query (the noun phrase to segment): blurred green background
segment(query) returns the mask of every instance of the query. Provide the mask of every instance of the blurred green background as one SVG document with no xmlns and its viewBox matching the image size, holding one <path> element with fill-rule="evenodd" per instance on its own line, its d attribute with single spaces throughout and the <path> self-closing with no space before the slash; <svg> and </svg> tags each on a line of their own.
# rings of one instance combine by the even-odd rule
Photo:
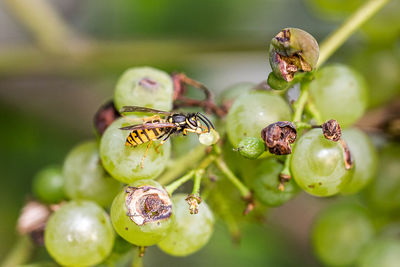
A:
<svg viewBox="0 0 400 267">
<path fill-rule="evenodd" d="M 3 0 L 0 4 L 0 234 L 0 258 L 4 257 L 16 237 L 15 224 L 21 207 L 30 194 L 31 180 L 34 174 L 48 164 L 60 164 L 71 147 L 82 140 L 93 138 L 92 117 L 98 106 L 111 97 L 116 80 L 123 71 L 132 66 L 149 65 L 169 71 L 182 71 L 212 88 L 216 93 L 235 82 L 244 81 L 259 82 L 266 79 L 269 69 L 267 50 L 269 40 L 281 29 L 289 26 L 305 29 L 321 41 L 360 5 L 364 0 L 208 0 L 198 1 L 176 0 L 130 0 L 44 1 Z M 186 258 L 171 258 L 154 247 L 145 257 L 146 266 L 204 266 L 318 266 L 309 246 L 309 229 L 315 214 L 332 199 L 318 199 L 303 194 L 281 207 L 270 210 L 265 225 L 243 225 L 241 244 L 233 244 L 223 224 L 217 224 L 216 232 L 206 248 L 194 255 Z M 368 80 L 371 97 L 371 108 L 382 106 L 394 99 L 400 91 L 399 1 L 392 1 L 339 49 L 330 61 L 350 64 L 363 73 Z M 35 258 L 46 257 L 45 251 L 39 251 Z"/>
</svg>

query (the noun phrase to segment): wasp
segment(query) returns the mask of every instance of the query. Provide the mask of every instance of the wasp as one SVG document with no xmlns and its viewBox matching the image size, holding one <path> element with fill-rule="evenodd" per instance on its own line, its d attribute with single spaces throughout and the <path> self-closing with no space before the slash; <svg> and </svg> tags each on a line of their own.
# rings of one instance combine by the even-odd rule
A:
<svg viewBox="0 0 400 267">
<path fill-rule="evenodd" d="M 163 145 L 172 134 L 181 134 L 186 136 L 188 132 L 199 134 L 210 132 L 214 127 L 211 121 L 206 116 L 199 112 L 195 113 L 177 113 L 158 110 L 149 108 L 134 106 L 125 106 L 121 109 L 120 113 L 135 112 L 141 112 L 155 114 L 157 114 L 150 117 L 142 118 L 143 123 L 141 124 L 132 125 L 120 128 L 122 130 L 129 130 L 131 131 L 127 137 L 125 144 L 126 146 L 135 147 L 145 143 L 149 143 L 141 162 L 141 167 L 143 168 L 144 159 L 146 158 L 148 151 L 153 141 L 161 140 L 160 144 L 156 147 L 156 151 L 162 145 Z"/>
</svg>

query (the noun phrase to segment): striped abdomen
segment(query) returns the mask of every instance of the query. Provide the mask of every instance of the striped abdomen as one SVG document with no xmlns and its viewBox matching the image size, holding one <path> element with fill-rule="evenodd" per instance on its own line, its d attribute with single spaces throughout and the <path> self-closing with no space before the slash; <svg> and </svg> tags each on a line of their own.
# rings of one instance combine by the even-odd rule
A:
<svg viewBox="0 0 400 267">
<path fill-rule="evenodd" d="M 125 146 L 136 146 L 150 141 L 151 140 L 156 140 L 162 136 L 165 132 L 165 128 L 155 128 L 153 129 L 140 129 L 132 131 L 131 131 L 126 140 Z"/>
</svg>

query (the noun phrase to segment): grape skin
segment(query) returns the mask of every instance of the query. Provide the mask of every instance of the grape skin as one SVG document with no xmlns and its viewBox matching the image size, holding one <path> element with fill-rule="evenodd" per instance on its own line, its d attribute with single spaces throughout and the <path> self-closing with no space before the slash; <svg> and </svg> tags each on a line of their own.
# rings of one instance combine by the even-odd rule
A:
<svg viewBox="0 0 400 267">
<path fill-rule="evenodd" d="M 188 196 L 184 194 L 177 194 L 172 197 L 172 200 L 175 206 L 175 213 L 176 221 L 167 237 L 158 243 L 159 248 L 168 254 L 175 256 L 186 256 L 200 250 L 209 240 L 213 232 L 214 218 L 212 213 L 208 206 L 204 201 L 200 203 L 198 214 L 190 214 L 188 204 L 185 199 Z"/>
<path fill-rule="evenodd" d="M 173 93 L 173 83 L 171 77 L 166 72 L 150 67 L 137 67 L 126 70 L 120 77 L 116 85 L 114 97 L 114 102 L 118 111 L 124 106 L 139 106 L 169 111 L 172 109 Z M 142 79 L 148 79 L 151 83 L 148 87 L 140 85 Z"/>
<path fill-rule="evenodd" d="M 95 141 L 90 141 L 79 144 L 70 151 L 65 160 L 63 167 L 63 174 L 65 178 L 65 188 L 67 196 L 71 199 L 75 199 L 92 200 L 104 207 L 110 206 L 112 201 L 121 188 L 121 184 L 106 173 L 101 164 L 97 144 Z"/>
<path fill-rule="evenodd" d="M 313 129 L 301 136 L 295 143 L 291 160 L 291 172 L 297 184 L 308 193 L 317 196 L 330 196 L 336 194 L 341 191 L 344 186 L 349 182 L 354 168 L 346 171 L 344 163 L 343 150 L 339 143 L 325 139 L 320 129 Z"/>
<path fill-rule="evenodd" d="M 285 102 L 283 98 L 277 95 L 273 95 L 267 92 L 257 91 L 253 91 L 253 92 L 242 94 L 235 100 L 227 115 L 226 124 L 228 137 L 233 146 L 236 148 L 241 140 L 247 137 L 260 137 L 261 131 L 262 129 L 272 123 L 279 121 L 285 121 L 290 120 L 291 112 L 289 105 Z"/>
<path fill-rule="evenodd" d="M 114 241 L 114 232 L 109 217 L 106 212 L 101 209 L 97 204 L 87 201 L 71 201 L 52 214 L 46 226 L 45 233 L 45 242 L 46 248 L 50 255 L 60 264 L 66 266 L 91 266 L 99 263 L 107 257 L 112 249 Z"/>
<path fill-rule="evenodd" d="M 34 178 L 32 188 L 34 194 L 38 199 L 38 200 L 42 201 L 46 203 L 57 203 L 65 198 L 64 187 L 65 182 L 61 172 L 61 168 L 58 166 L 48 166 L 37 173 Z"/>
<path fill-rule="evenodd" d="M 165 168 L 170 157 L 171 146 L 169 140 L 162 146 L 158 148 L 159 153 L 154 149 L 158 146 L 159 141 L 153 142 L 144 161 L 144 167 L 141 169 L 141 162 L 146 150 L 148 143 L 142 144 L 136 147 L 130 147 L 125 145 L 126 139 L 130 132 L 119 128 L 130 125 L 142 123 L 139 121 L 133 122 L 129 119 L 134 119 L 139 117 L 131 115 L 129 116 L 120 118 L 112 123 L 103 134 L 100 143 L 100 155 L 104 168 L 116 179 L 125 183 L 130 183 L 140 179 L 152 179 L 157 177 Z"/>
</svg>

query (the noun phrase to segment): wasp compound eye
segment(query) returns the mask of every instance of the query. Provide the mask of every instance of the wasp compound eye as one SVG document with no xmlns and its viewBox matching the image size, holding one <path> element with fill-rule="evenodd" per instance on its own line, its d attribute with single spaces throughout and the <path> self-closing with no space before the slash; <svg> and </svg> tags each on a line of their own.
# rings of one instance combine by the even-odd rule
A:
<svg viewBox="0 0 400 267">
<path fill-rule="evenodd" d="M 340 140 L 341 136 L 341 128 L 339 124 L 336 120 L 335 120 L 332 119 L 328 121 L 321 125 L 324 136 L 326 139 L 337 142 L 338 141 Z"/>
<path fill-rule="evenodd" d="M 151 186 L 133 187 L 130 186 L 126 188 L 126 194 L 125 203 L 128 210 L 128 215 L 133 222 L 140 226 L 150 222 L 155 222 L 169 218 L 172 214 L 172 203 L 169 197 L 167 192 Z"/>
<path fill-rule="evenodd" d="M 261 136 L 265 143 L 268 148 L 269 152 L 276 155 L 284 155 L 291 154 L 292 150 L 290 145 L 295 141 L 297 136 L 297 132 L 296 128 L 293 123 L 286 121 L 280 121 L 275 123 L 271 124 L 264 128 L 261 132 Z"/>
<path fill-rule="evenodd" d="M 285 28 L 274 37 L 271 41 L 269 51 L 269 61 L 274 74 L 279 78 L 289 82 L 293 80 L 294 74 L 300 71 L 305 72 L 309 72 L 315 68 L 319 57 L 319 49 L 318 44 L 312 35 L 300 29 L 294 28 Z"/>
</svg>

